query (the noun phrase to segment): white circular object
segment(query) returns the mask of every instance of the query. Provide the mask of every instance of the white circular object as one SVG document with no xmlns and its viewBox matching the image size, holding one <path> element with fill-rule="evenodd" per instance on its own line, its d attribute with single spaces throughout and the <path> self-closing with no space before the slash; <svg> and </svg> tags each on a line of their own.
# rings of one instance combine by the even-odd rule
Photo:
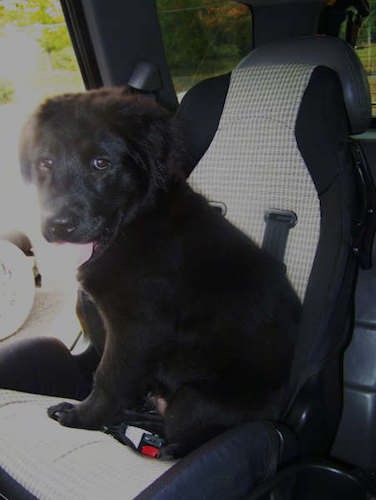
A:
<svg viewBox="0 0 376 500">
<path fill-rule="evenodd" d="M 33 270 L 33 262 L 31 258 L 26 256 L 17 246 L 6 240 L 0 240 L 0 339 L 5 339 L 17 331 L 23 324 L 29 315 L 33 305 L 35 294 L 35 284 Z"/>
</svg>

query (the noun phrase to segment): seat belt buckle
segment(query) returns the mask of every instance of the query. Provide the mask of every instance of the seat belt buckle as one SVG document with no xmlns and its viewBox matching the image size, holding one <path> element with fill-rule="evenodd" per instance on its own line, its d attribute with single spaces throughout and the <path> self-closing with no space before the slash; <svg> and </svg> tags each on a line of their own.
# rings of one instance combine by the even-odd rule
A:
<svg viewBox="0 0 376 500">
<path fill-rule="evenodd" d="M 154 458 L 159 458 L 161 449 L 165 444 L 165 440 L 156 434 L 145 432 L 145 430 L 134 426 L 128 425 L 125 421 L 118 424 L 110 426 L 104 426 L 102 430 L 107 434 L 112 435 L 116 440 L 142 454 Z"/>
<path fill-rule="evenodd" d="M 154 458 L 159 458 L 161 448 L 164 446 L 165 442 L 162 438 L 155 434 L 147 433 L 143 433 L 139 444 L 137 450 L 142 454 Z"/>
<path fill-rule="evenodd" d="M 264 216 L 265 222 L 272 221 L 281 223 L 286 224 L 289 229 L 294 227 L 297 222 L 297 217 L 296 213 L 290 210 L 270 209 L 265 212 Z"/>
</svg>

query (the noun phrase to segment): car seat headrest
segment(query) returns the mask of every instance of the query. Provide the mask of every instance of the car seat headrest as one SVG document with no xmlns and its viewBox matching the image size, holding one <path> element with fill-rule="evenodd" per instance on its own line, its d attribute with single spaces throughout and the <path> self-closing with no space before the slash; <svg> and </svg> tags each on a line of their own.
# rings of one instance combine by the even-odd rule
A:
<svg viewBox="0 0 376 500">
<path fill-rule="evenodd" d="M 346 42 L 334 37 L 315 35 L 288 39 L 282 42 L 266 44 L 253 50 L 239 63 L 238 68 L 248 67 L 257 64 L 271 64 L 300 63 L 328 67 L 337 73 L 341 81 L 345 105 L 348 115 L 351 133 L 356 134 L 366 131 L 370 125 L 371 115 L 371 98 L 368 80 L 361 62 L 353 50 Z"/>
</svg>

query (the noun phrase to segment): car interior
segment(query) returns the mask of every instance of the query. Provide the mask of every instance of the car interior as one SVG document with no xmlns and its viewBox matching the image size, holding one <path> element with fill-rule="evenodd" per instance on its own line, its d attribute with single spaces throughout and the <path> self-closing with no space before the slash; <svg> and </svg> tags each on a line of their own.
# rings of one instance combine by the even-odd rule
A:
<svg viewBox="0 0 376 500">
<path fill-rule="evenodd" d="M 167 47 L 162 27 L 179 32 L 179 16 L 167 22 L 182 4 L 193 11 L 211 8 L 212 1 L 179 2 L 114 0 L 61 0 L 61 4 L 86 89 L 125 85 L 156 100 L 179 119 L 190 160 L 186 174 L 191 185 L 203 194 L 222 214 L 281 262 L 304 307 L 290 376 L 288 405 L 281 421 L 252 421 L 229 430 L 177 461 L 167 462 L 145 457 L 102 432 L 62 428 L 48 419 L 45 409 L 57 398 L 0 390 L 0 498 L 13 499 L 101 498 L 182 499 L 358 500 L 376 498 L 376 305 L 376 284 L 374 236 L 376 228 L 376 144 L 370 83 L 355 48 L 360 27 L 372 14 L 372 2 L 361 0 L 243 0 L 219 3 L 242 6 L 249 37 L 237 64 L 209 76 L 202 67 L 195 76 L 195 80 L 183 96 L 174 83 L 169 57 L 185 47 L 178 44 Z"/>
</svg>

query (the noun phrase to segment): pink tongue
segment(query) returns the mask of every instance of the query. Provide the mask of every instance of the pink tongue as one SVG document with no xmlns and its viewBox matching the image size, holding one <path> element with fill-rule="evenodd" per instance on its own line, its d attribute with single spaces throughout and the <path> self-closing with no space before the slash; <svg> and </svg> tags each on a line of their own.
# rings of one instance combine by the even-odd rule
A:
<svg viewBox="0 0 376 500">
<path fill-rule="evenodd" d="M 56 243 L 58 251 L 63 253 L 65 258 L 66 258 L 71 262 L 78 267 L 85 263 L 92 256 L 93 250 L 93 243 L 78 244 L 65 242 L 60 243 Z"/>
</svg>

